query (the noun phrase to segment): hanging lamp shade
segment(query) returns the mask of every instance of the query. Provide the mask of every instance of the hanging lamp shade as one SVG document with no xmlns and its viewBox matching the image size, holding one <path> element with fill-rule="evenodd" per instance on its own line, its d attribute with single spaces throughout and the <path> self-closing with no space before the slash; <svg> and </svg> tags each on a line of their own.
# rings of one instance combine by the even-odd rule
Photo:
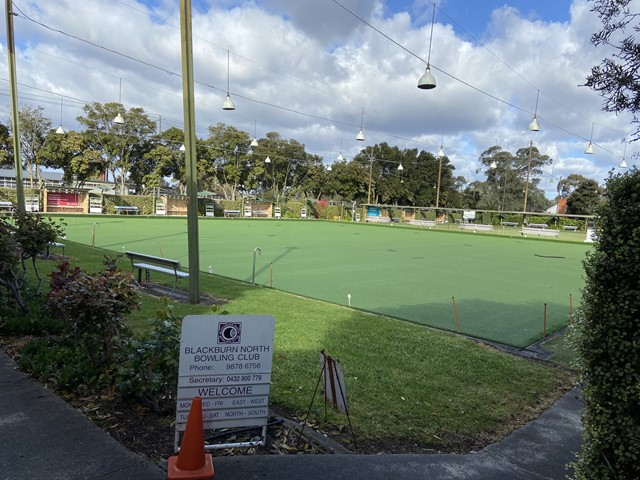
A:
<svg viewBox="0 0 640 480">
<path fill-rule="evenodd" d="M 436 81 L 430 70 L 430 66 L 427 66 L 423 75 L 419 79 L 417 87 L 420 89 L 432 89 L 436 87 Z"/>
<path fill-rule="evenodd" d="M 445 157 L 445 153 L 443 149 L 443 147 L 441 144 L 439 151 L 437 152 L 437 156 L 438 158 L 442 158 Z"/>
<path fill-rule="evenodd" d="M 356 140 L 359 141 L 363 141 L 365 140 L 365 136 L 363 131 L 362 128 L 356 136 Z"/>
<path fill-rule="evenodd" d="M 400 163 L 398 167 L 397 168 L 398 171 L 402 172 L 404 169 L 401 163 Z"/>
<path fill-rule="evenodd" d="M 490 168 L 494 170 L 497 168 L 497 163 L 494 161 L 493 160 L 490 164 Z"/>
<path fill-rule="evenodd" d="M 257 140 L 254 136 L 254 139 L 251 141 L 250 146 L 253 147 L 257 147 L 259 145 Z"/>
<path fill-rule="evenodd" d="M 584 151 L 585 154 L 594 154 L 594 151 L 592 142 L 589 142 L 589 143 L 585 150 Z"/>
<path fill-rule="evenodd" d="M 540 127 L 536 117 L 535 115 L 531 123 L 529 124 L 528 129 L 530 131 L 539 131 L 540 129 Z"/>
<path fill-rule="evenodd" d="M 344 161 L 344 155 L 343 157 L 342 153 L 340 153 L 337 158 L 337 161 L 341 162 Z"/>
<path fill-rule="evenodd" d="M 227 93 L 226 98 L 223 104 L 223 110 L 235 110 L 235 105 L 233 101 L 232 101 L 229 93 Z"/>
<path fill-rule="evenodd" d="M 327 171 L 332 171 L 332 168 L 330 163 L 327 168 Z"/>
<path fill-rule="evenodd" d="M 186 151 L 186 148 L 184 144 L 182 144 L 179 149 L 179 150 L 183 152 Z"/>
<path fill-rule="evenodd" d="M 628 166 L 624 158 L 623 158 L 620 164 L 619 163 L 619 168 L 623 168 L 624 169 L 628 168 Z"/>
<path fill-rule="evenodd" d="M 123 116 L 119 113 L 118 113 L 116 117 L 113 119 L 113 123 L 121 125 L 125 123 Z"/>
<path fill-rule="evenodd" d="M 271 160 L 269 156 L 267 156 L 264 161 L 267 164 L 271 163 Z"/>
</svg>

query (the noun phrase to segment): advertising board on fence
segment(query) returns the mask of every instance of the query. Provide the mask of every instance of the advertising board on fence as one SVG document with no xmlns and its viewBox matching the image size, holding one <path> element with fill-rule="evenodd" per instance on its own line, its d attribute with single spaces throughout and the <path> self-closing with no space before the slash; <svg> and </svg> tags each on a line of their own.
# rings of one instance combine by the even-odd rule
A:
<svg viewBox="0 0 640 480">
<path fill-rule="evenodd" d="M 275 319 L 270 316 L 190 315 L 183 319 L 180 356 L 176 418 L 176 432 L 184 431 L 193 397 L 199 396 L 202 400 L 203 426 L 205 430 L 224 428 L 267 425 L 274 337 Z"/>
</svg>

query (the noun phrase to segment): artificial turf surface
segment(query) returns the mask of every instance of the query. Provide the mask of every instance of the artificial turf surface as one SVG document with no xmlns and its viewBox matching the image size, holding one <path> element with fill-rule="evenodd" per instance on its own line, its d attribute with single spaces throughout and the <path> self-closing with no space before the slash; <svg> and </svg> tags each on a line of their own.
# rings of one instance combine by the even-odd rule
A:
<svg viewBox="0 0 640 480">
<path fill-rule="evenodd" d="M 574 308 L 578 305 L 583 281 L 582 260 L 591 247 L 582 243 L 494 235 L 427 230 L 397 225 L 372 225 L 338 222 L 306 220 L 215 219 L 202 217 L 199 222 L 200 271 L 207 272 L 210 265 L 214 274 L 251 282 L 253 275 L 254 248 L 259 247 L 261 252 L 256 252 L 255 283 L 302 295 L 357 308 L 447 330 L 458 331 L 453 301 L 454 297 L 461 333 L 513 346 L 525 347 L 542 337 L 546 302 L 546 333 L 554 332 L 567 324 L 571 294 Z M 65 231 L 68 239 L 121 253 L 128 250 L 181 260 L 183 267 L 188 267 L 187 218 L 169 218 L 126 216 L 67 216 Z M 129 268 L 128 259 L 120 259 L 121 268 Z"/>
</svg>

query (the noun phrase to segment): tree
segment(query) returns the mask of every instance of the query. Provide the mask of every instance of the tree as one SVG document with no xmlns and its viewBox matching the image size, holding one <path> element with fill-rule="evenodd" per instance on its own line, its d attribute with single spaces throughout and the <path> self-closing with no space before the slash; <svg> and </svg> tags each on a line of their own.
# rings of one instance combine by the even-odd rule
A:
<svg viewBox="0 0 640 480">
<path fill-rule="evenodd" d="M 593 479 L 604 480 L 640 478 L 640 364 L 640 321 L 638 295 L 640 287 L 640 171 L 635 167 L 625 175 L 611 174 L 606 183 L 605 200 L 597 209 L 598 241 L 584 263 L 586 278 L 580 309 L 576 318 L 573 341 L 577 350 L 581 376 L 584 382 L 582 396 L 586 405 L 581 414 L 584 429 L 582 450 L 574 467 L 577 480 Z"/>
<path fill-rule="evenodd" d="M 185 155 L 180 149 L 184 136 L 183 131 L 175 127 L 171 127 L 157 135 L 152 140 L 154 145 L 151 149 L 143 154 L 142 159 L 137 162 L 136 167 L 132 172 L 132 179 L 136 185 L 146 187 L 146 189 L 162 187 L 166 183 L 165 179 L 168 178 L 178 183 L 178 187 L 180 188 L 186 185 L 185 173 L 186 175 Z"/>
<path fill-rule="evenodd" d="M 346 201 L 359 201 L 366 200 L 367 186 L 367 171 L 361 163 L 353 160 L 349 162 L 345 161 L 333 163 L 332 170 L 328 176 L 328 181 L 325 190 L 326 194 L 331 197 L 336 197 Z"/>
<path fill-rule="evenodd" d="M 634 141 L 640 139 L 640 77 L 638 73 L 640 69 L 640 45 L 630 31 L 640 32 L 639 13 L 630 9 L 637 8 L 637 3 L 630 0 L 589 0 L 593 5 L 591 10 L 597 13 L 602 21 L 603 26 L 601 30 L 591 36 L 591 43 L 596 46 L 605 45 L 614 48 L 615 52 L 610 58 L 603 59 L 600 65 L 592 67 L 591 74 L 587 76 L 586 86 L 600 93 L 605 99 L 603 107 L 604 111 L 617 112 L 627 111 L 633 114 L 633 121 L 636 125 L 636 129 L 632 137 Z"/>
<path fill-rule="evenodd" d="M 576 185 L 575 189 L 567 196 L 567 214 L 586 215 L 593 215 L 600 201 L 600 188 L 596 180 L 590 179 L 582 178 Z"/>
<path fill-rule="evenodd" d="M 245 192 L 246 185 L 250 173 L 249 164 L 250 152 L 249 154 L 251 140 L 248 133 L 218 122 L 215 126 L 209 126 L 209 137 L 202 143 L 202 148 L 198 149 L 198 188 L 213 190 L 216 183 L 220 186 L 225 199 L 235 200 L 239 192 Z"/>
<path fill-rule="evenodd" d="M 4 124 L 0 124 L 0 166 L 7 166 L 12 167 L 14 166 L 13 153 L 13 141 L 8 127 Z"/>
<path fill-rule="evenodd" d="M 526 189 L 528 194 L 527 205 L 527 211 L 543 211 L 548 204 L 543 191 L 538 188 L 544 165 L 551 165 L 552 159 L 546 155 L 542 155 L 534 145 L 518 149 L 515 155 L 496 145 L 489 148 L 481 154 L 479 160 L 486 167 L 487 183 L 484 196 L 477 206 L 485 208 L 508 211 L 521 211 L 524 205 L 524 194 Z"/>
<path fill-rule="evenodd" d="M 51 120 L 42 115 L 43 109 L 42 107 L 31 108 L 28 104 L 19 109 L 21 150 L 23 163 L 27 170 L 29 175 L 30 187 L 34 189 L 34 173 L 38 181 L 38 187 L 41 183 L 40 168 L 38 154 L 39 150 L 45 145 L 47 135 L 51 130 Z"/>
<path fill-rule="evenodd" d="M 103 160 L 99 153 L 90 148 L 81 132 L 69 131 L 61 135 L 51 131 L 47 135 L 44 146 L 38 152 L 37 156 L 40 165 L 65 171 L 63 177 L 66 182 L 75 186 L 82 186 L 88 180 L 94 178 L 100 174 L 102 170 Z"/>
<path fill-rule="evenodd" d="M 103 104 L 95 102 L 84 106 L 85 116 L 77 117 L 78 122 L 86 126 L 84 133 L 85 140 L 91 149 L 101 157 L 103 162 L 102 171 L 111 173 L 114 181 L 119 180 L 121 193 L 125 193 L 125 183 L 132 166 L 142 159 L 145 152 L 151 149 L 150 139 L 156 130 L 156 123 L 149 118 L 142 108 L 135 107 L 125 112 L 122 105 L 114 102 Z M 119 112 L 124 117 L 124 125 L 115 124 L 113 120 Z"/>
</svg>

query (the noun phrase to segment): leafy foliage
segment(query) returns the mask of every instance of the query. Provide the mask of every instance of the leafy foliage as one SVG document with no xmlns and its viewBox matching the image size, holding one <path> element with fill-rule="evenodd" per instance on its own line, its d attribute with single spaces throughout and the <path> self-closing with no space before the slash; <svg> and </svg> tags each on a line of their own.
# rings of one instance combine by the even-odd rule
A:
<svg viewBox="0 0 640 480">
<path fill-rule="evenodd" d="M 633 114 L 633 121 L 636 125 L 636 130 L 633 136 L 637 140 L 640 136 L 640 120 L 638 116 L 640 112 L 640 84 L 637 73 L 640 69 L 640 45 L 631 31 L 638 32 L 640 27 L 638 20 L 640 13 L 631 9 L 638 5 L 630 0 L 590 0 L 593 4 L 592 11 L 596 12 L 602 21 L 603 26 L 600 31 L 592 35 L 591 42 L 594 46 L 604 45 L 609 49 L 613 47 L 614 53 L 610 57 L 603 59 L 600 65 L 592 67 L 591 73 L 587 78 L 586 85 L 601 94 L 605 99 L 604 110 L 614 112 L 628 111 Z"/>
<path fill-rule="evenodd" d="M 13 298 L 23 312 L 29 312 L 28 303 L 24 299 L 24 293 L 28 288 L 26 281 L 28 270 L 25 262 L 31 258 L 34 272 L 39 282 L 33 294 L 39 295 L 42 281 L 36 265 L 37 257 L 47 252 L 49 247 L 49 243 L 55 241 L 58 236 L 62 235 L 64 222 L 56 221 L 49 217 L 45 217 L 29 212 L 17 212 L 14 223 L 10 223 L 6 218 L 0 218 L 0 285 L 10 291 Z"/>
<path fill-rule="evenodd" d="M 95 367 L 109 369 L 113 367 L 115 358 L 114 353 L 123 339 L 121 338 L 126 331 L 124 320 L 125 315 L 137 307 L 138 295 L 132 274 L 116 270 L 114 261 L 107 257 L 106 262 L 107 268 L 97 274 L 91 275 L 84 273 L 78 268 L 71 268 L 67 262 L 63 263 L 51 275 L 51 288 L 46 297 L 49 310 L 54 317 L 59 318 L 65 323 L 67 334 L 84 347 Z"/>
<path fill-rule="evenodd" d="M 640 171 L 635 168 L 625 175 L 610 175 L 606 187 L 606 201 L 598 210 L 599 243 L 585 261 L 586 283 L 582 298 L 582 306 L 575 325 L 574 342 L 578 353 L 581 371 L 585 383 L 583 394 L 586 406 L 583 414 L 584 442 L 576 467 L 577 479 L 640 479 L 640 319 Z"/>
<path fill-rule="evenodd" d="M 153 326 L 149 335 L 145 340 L 132 340 L 126 359 L 118 368 L 116 381 L 117 389 L 124 398 L 133 398 L 157 412 L 167 412 L 175 407 L 175 394 L 177 386 L 178 375 L 179 350 L 181 331 L 181 323 L 172 315 L 171 309 L 165 297 L 162 301 L 163 308 L 156 311 L 156 318 L 148 322 Z"/>
</svg>

